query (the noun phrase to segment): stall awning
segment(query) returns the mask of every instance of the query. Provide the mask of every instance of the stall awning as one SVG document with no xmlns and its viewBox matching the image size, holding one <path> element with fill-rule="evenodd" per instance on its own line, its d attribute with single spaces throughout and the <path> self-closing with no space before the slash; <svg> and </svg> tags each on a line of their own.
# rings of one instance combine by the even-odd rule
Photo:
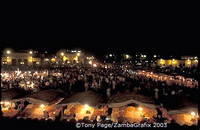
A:
<svg viewBox="0 0 200 130">
<path fill-rule="evenodd" d="M 26 91 L 19 89 L 10 89 L 8 90 L 2 91 L 1 94 L 1 100 L 11 100 L 21 98 L 25 96 L 26 95 L 27 95 Z"/>
<path fill-rule="evenodd" d="M 104 100 L 103 96 L 99 94 L 92 91 L 87 91 L 89 92 L 83 92 L 77 93 L 69 97 L 67 97 L 59 104 L 65 104 L 74 103 L 87 104 L 94 107 L 98 106 L 102 104 L 104 104 Z"/>
<path fill-rule="evenodd" d="M 131 99 L 133 100 L 128 100 L 123 102 L 117 103 L 110 103 L 109 102 L 108 107 L 114 108 L 115 107 L 122 107 L 130 104 L 134 104 L 133 103 L 138 105 L 141 106 L 147 107 L 152 109 L 156 109 L 157 106 L 153 104 L 149 104 L 140 102 L 136 100 L 135 100 Z"/>
<path fill-rule="evenodd" d="M 64 95 L 64 93 L 56 90 L 52 90 L 52 89 L 50 90 L 46 90 L 40 91 L 34 94 L 29 96 L 29 97 L 26 98 L 29 102 L 37 104 L 42 104 L 40 103 L 45 104 L 50 104 L 48 105 L 53 104 L 58 104 L 63 99 Z"/>
</svg>

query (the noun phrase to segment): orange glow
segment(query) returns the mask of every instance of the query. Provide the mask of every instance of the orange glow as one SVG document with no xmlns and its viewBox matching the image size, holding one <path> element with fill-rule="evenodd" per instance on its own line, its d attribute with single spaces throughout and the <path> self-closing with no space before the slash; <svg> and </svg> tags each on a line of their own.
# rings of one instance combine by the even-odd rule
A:
<svg viewBox="0 0 200 130">
<path fill-rule="evenodd" d="M 87 62 L 91 65 L 92 63 L 92 61 Z"/>
<path fill-rule="evenodd" d="M 41 104 L 40 107 L 42 110 L 46 110 L 45 109 L 46 106 L 43 104 Z"/>
<path fill-rule="evenodd" d="M 77 56 L 80 56 L 80 53 L 77 53 Z"/>
<path fill-rule="evenodd" d="M 142 107 L 138 107 L 139 112 L 140 111 L 143 111 L 143 108 Z"/>
<path fill-rule="evenodd" d="M 129 107 L 121 108 L 113 108 L 113 112 L 111 116 L 112 120 L 116 122 L 117 122 L 119 117 L 123 117 L 126 118 L 127 121 L 131 123 L 136 122 L 138 123 L 144 119 L 142 118 L 146 118 L 150 119 L 154 118 L 152 117 L 156 115 L 156 111 L 145 107 L 139 107 L 127 106 Z"/>
<path fill-rule="evenodd" d="M 180 114 L 172 115 L 172 117 L 178 124 L 182 125 L 186 124 L 184 125 L 190 125 L 188 126 L 193 125 L 195 124 L 196 126 L 198 123 L 197 118 L 192 115 L 192 114 L 196 114 L 192 112 L 190 113 L 186 113 Z"/>
<path fill-rule="evenodd" d="M 16 105 L 14 103 L 7 101 L 3 101 L 5 102 L 1 102 L 1 107 L 3 112 L 10 110 L 9 109 L 14 107 Z"/>
<path fill-rule="evenodd" d="M 191 112 L 190 114 L 194 117 L 196 115 L 195 112 Z"/>
<path fill-rule="evenodd" d="M 7 57 L 6 61 L 9 62 L 11 62 L 11 58 L 9 57 Z"/>
<path fill-rule="evenodd" d="M 69 58 L 65 56 L 63 57 L 63 61 L 69 60 Z"/>
<path fill-rule="evenodd" d="M 7 54 L 11 54 L 11 51 L 9 50 L 6 51 Z"/>
<path fill-rule="evenodd" d="M 194 60 L 195 63 L 199 63 L 198 62 L 197 58 L 196 60 Z"/>
<path fill-rule="evenodd" d="M 54 58 L 52 58 L 51 61 L 54 62 L 57 60 Z"/>
<path fill-rule="evenodd" d="M 77 119 L 82 119 L 86 116 L 87 116 L 91 117 L 94 112 L 94 108 L 90 107 L 89 105 L 85 104 L 86 105 L 82 105 L 76 108 L 78 109 L 76 111 L 77 115 L 76 119 L 79 120 Z"/>
<path fill-rule="evenodd" d="M 172 60 L 168 60 L 167 63 L 169 65 L 173 64 L 172 63 Z"/>
<path fill-rule="evenodd" d="M 63 56 L 64 56 L 64 52 L 61 52 L 60 55 Z"/>
<path fill-rule="evenodd" d="M 73 60 L 78 61 L 78 56 L 75 56 L 73 59 Z"/>
<path fill-rule="evenodd" d="M 33 58 L 31 57 L 29 57 L 28 60 L 29 62 L 33 62 Z"/>
<path fill-rule="evenodd" d="M 159 62 L 160 65 L 164 65 L 166 61 L 162 59 L 160 59 Z"/>
<path fill-rule="evenodd" d="M 97 67 L 97 64 L 93 64 L 93 67 Z"/>
<path fill-rule="evenodd" d="M 189 59 L 185 61 L 185 63 L 188 67 L 189 66 L 192 64 L 191 59 L 190 61 Z"/>
</svg>

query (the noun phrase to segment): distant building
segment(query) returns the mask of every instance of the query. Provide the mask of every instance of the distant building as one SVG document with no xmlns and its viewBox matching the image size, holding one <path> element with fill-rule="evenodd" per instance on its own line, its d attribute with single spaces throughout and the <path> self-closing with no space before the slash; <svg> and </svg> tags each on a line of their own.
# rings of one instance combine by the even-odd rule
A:
<svg viewBox="0 0 200 130">
<path fill-rule="evenodd" d="M 35 53 L 37 53 L 31 50 L 27 51 L 25 51 L 15 52 L 14 50 L 10 49 L 5 49 L 3 52 L 3 54 L 1 58 L 2 58 L 2 65 L 27 65 L 25 66 L 30 65 L 35 65 L 33 64 L 37 65 L 40 64 L 41 60 L 40 58 L 35 57 Z"/>
<path fill-rule="evenodd" d="M 198 57 L 196 56 L 182 56 L 181 59 L 158 59 L 157 61 L 157 65 L 163 67 L 170 67 L 168 66 L 175 67 L 181 67 L 179 66 L 186 67 L 197 67 L 198 65 Z"/>
<path fill-rule="evenodd" d="M 61 50 L 56 53 L 57 54 L 40 53 L 36 51 L 30 50 L 19 51 L 15 51 L 11 49 L 5 49 L 1 58 L 2 60 L 2 65 L 22 66 L 31 66 L 50 65 L 62 65 L 78 63 L 83 64 L 90 64 L 89 62 L 95 61 L 95 60 L 94 56 L 87 55 L 79 50 Z"/>
</svg>

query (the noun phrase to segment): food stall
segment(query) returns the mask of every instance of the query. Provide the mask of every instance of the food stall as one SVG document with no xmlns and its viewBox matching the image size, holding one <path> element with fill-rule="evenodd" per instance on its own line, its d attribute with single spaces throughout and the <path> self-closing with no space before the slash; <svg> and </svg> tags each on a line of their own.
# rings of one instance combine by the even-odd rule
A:
<svg viewBox="0 0 200 130">
<path fill-rule="evenodd" d="M 16 102 L 23 100 L 23 98 L 21 98 L 27 94 L 24 90 L 19 89 L 21 90 L 17 89 L 7 89 L 9 90 L 2 91 L 1 96 L 1 100 L 0 105 L 1 103 L 1 109 L 4 117 L 13 117 L 17 115 L 19 111 L 17 110 L 17 106 Z"/>
<path fill-rule="evenodd" d="M 171 116 L 173 120 L 180 125 L 187 125 L 189 126 L 194 125 L 198 125 L 198 118 L 199 120 L 198 109 L 196 108 L 187 108 L 183 109 L 170 111 L 168 112 L 170 116 Z"/>
<path fill-rule="evenodd" d="M 19 115 L 22 117 L 30 118 L 35 119 L 33 118 L 42 119 L 50 119 L 55 120 L 57 115 L 59 114 L 60 110 L 61 107 L 58 105 L 57 104 L 63 100 L 64 95 L 61 91 L 53 90 L 49 89 L 51 90 L 44 90 L 33 94 L 27 97 L 26 100 L 30 103 L 22 113 L 22 114 Z"/>
<path fill-rule="evenodd" d="M 88 117 L 88 119 L 92 120 L 96 118 L 98 116 L 106 115 L 107 109 L 107 107 L 100 107 L 104 105 L 102 96 L 94 92 L 90 91 L 86 92 L 83 92 L 77 93 L 68 98 L 66 98 L 59 104 L 64 107 L 63 119 L 69 119 L 73 117 L 74 114 L 76 120 L 81 120 L 85 118 L 86 117 Z"/>
<path fill-rule="evenodd" d="M 124 102 L 112 103 L 111 103 L 107 106 L 111 108 L 112 108 L 112 112 L 111 119 L 112 121 L 117 122 L 121 121 L 121 119 L 123 119 L 122 121 L 129 122 L 131 123 L 136 122 L 138 123 L 145 119 L 153 119 L 153 117 L 155 117 L 157 113 L 156 108 L 157 107 L 151 104 L 144 103 L 131 99 L 133 100 L 122 101 Z"/>
</svg>

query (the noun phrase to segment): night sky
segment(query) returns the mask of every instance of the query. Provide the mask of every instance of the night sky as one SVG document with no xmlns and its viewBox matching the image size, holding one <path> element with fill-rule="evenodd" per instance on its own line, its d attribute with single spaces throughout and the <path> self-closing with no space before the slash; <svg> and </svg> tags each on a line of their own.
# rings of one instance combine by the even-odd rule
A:
<svg viewBox="0 0 200 130">
<path fill-rule="evenodd" d="M 8 47 L 16 49 L 14 50 L 23 49 L 33 49 L 41 51 L 47 50 L 48 51 L 54 53 L 58 50 L 64 48 L 81 48 L 98 55 L 102 55 L 106 53 L 115 52 L 121 53 L 126 52 L 132 53 L 139 52 L 151 53 L 152 54 L 157 53 L 167 55 L 200 55 L 200 51 L 197 26 L 198 18 L 194 11 L 184 7 L 184 10 L 174 9 L 168 8 L 163 11 L 151 8 L 153 9 L 147 10 L 142 9 L 137 10 L 133 8 L 134 12 L 130 11 L 129 8 L 124 9 L 128 12 L 124 12 L 121 10 L 114 10 L 105 14 L 105 15 L 97 13 L 91 16 L 76 20 L 73 22 L 68 23 L 60 19 L 54 19 L 59 23 L 51 23 L 52 19 L 46 19 L 47 23 L 40 20 L 31 24 L 20 26 L 14 31 L 7 29 L 9 33 L 14 33 L 15 38 L 8 38 L 0 40 L 0 48 L 2 49 Z M 73 21 L 73 19 L 67 19 L 67 21 Z M 40 23 L 36 27 L 35 23 Z M 24 26 L 26 29 L 21 28 Z M 29 22 L 25 22 L 24 24 Z M 10 39 L 12 40 L 5 40 Z"/>
<path fill-rule="evenodd" d="M 60 49 L 64 48 L 68 49 L 75 48 L 80 48 L 95 54 L 98 55 L 102 55 L 113 52 L 116 53 L 122 53 L 126 52 L 131 53 L 140 52 L 152 54 L 171 55 L 200 55 L 200 47 L 198 46 L 199 42 L 198 43 L 195 24 L 189 22 L 184 19 L 177 21 L 173 21 L 174 19 L 169 20 L 162 20 L 166 22 L 158 21 L 156 20 L 151 22 L 145 21 L 139 21 L 136 23 L 120 23 L 122 24 L 108 22 L 109 23 L 97 25 L 83 28 L 79 30 L 74 30 L 78 33 L 73 37 L 56 38 L 49 36 L 47 41 L 45 40 L 48 35 L 42 38 L 43 40 L 35 38 L 25 38 L 31 40 L 25 40 L 20 37 L 21 40 L 0 40 L 0 46 L 2 49 L 8 47 L 12 48 L 16 50 L 27 49 L 32 49 L 40 51 L 48 51 L 54 53 Z M 58 39 L 66 39 L 64 40 L 56 40 Z M 41 32 L 37 31 L 36 34 Z"/>
<path fill-rule="evenodd" d="M 200 51 L 199 47 L 197 45 L 196 41 L 192 40 L 191 36 L 189 38 L 182 36 L 183 37 L 173 38 L 167 37 L 167 36 L 163 38 L 155 36 L 156 37 L 146 37 L 143 39 L 139 37 L 135 38 L 136 37 L 130 38 L 117 38 L 113 39 L 103 38 L 92 39 L 72 40 L 1 40 L 0 42 L 1 48 L 13 48 L 14 50 L 35 49 L 33 50 L 44 51 L 49 51 L 50 53 L 54 53 L 63 48 L 70 48 L 68 49 L 80 48 L 97 55 L 104 55 L 104 54 L 113 52 L 116 53 L 124 53 L 126 52 L 134 54 L 136 52 L 141 52 L 149 54 L 174 55 L 199 55 Z"/>
</svg>

